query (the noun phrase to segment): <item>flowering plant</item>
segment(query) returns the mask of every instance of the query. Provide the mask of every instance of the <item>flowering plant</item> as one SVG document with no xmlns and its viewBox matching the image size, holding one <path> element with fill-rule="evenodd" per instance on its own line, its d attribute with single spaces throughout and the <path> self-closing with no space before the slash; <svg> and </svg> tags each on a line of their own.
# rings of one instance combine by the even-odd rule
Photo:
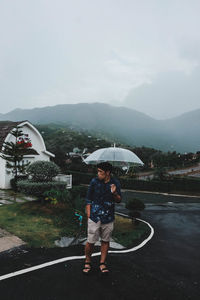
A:
<svg viewBox="0 0 200 300">
<path fill-rule="evenodd" d="M 18 137 L 17 143 L 18 145 L 22 145 L 24 148 L 28 148 L 32 147 L 32 144 L 29 138 L 28 137 L 27 133 L 25 136 L 27 137 L 23 138 L 22 136 Z"/>
</svg>

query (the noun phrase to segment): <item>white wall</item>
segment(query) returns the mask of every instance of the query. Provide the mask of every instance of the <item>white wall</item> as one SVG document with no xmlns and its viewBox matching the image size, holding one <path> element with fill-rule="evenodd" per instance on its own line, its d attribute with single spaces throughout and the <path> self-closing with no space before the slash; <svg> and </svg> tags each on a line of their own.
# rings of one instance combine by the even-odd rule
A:
<svg viewBox="0 0 200 300">
<path fill-rule="evenodd" d="M 0 188 L 5 188 L 5 159 L 4 161 L 1 157 L 0 159 Z"/>
<path fill-rule="evenodd" d="M 34 155 L 24 156 L 25 163 L 27 160 L 32 162 L 40 160 L 50 161 L 50 156 L 44 152 L 46 149 L 43 139 L 34 129 L 27 124 L 26 124 L 21 128 L 24 134 L 28 134 L 32 144 L 32 147 L 40 154 L 38 155 Z M 8 189 L 11 188 L 10 184 L 10 180 L 13 176 L 12 177 L 12 172 L 7 170 L 6 169 L 5 164 L 6 166 L 6 161 L 1 158 L 0 159 L 0 188 L 4 189 Z M 7 143 L 11 141 L 15 142 L 15 137 L 11 135 L 8 135 L 6 139 Z"/>
</svg>

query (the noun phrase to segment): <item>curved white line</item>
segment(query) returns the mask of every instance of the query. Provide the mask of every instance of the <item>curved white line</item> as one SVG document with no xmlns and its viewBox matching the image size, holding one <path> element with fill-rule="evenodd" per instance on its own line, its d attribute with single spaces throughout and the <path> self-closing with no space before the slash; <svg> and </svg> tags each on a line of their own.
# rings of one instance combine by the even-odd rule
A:
<svg viewBox="0 0 200 300">
<path fill-rule="evenodd" d="M 83 256 L 74 256 L 66 257 L 49 262 L 45 263 L 21 270 L 4 275 L 0 276 L 0 281 L 13 277 L 24 274 L 30 272 L 40 269 L 50 266 L 67 261 L 78 259 L 85 259 L 85 255 L 81 255 Z M 141 219 L 137 218 L 136 219 L 138 220 L 145 223 L 150 227 L 151 231 L 151 233 L 148 238 L 144 240 L 141 244 L 130 249 L 124 250 L 109 250 L 108 253 L 126 253 L 130 252 L 135 251 L 142 247 L 152 238 L 154 234 L 154 230 L 152 226 L 147 222 Z M 97 256 L 101 255 L 101 252 L 96 252 L 98 253 L 93 253 L 92 256 Z M 115 214 L 122 215 L 127 217 L 129 216 L 121 213 L 117 213 Z"/>
</svg>

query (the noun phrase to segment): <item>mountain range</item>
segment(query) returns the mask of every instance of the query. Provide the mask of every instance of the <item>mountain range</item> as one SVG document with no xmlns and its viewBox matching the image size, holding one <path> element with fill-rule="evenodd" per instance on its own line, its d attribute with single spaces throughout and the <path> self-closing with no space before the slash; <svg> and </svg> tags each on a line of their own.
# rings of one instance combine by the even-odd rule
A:
<svg viewBox="0 0 200 300">
<path fill-rule="evenodd" d="M 110 137 L 119 142 L 125 143 L 131 146 L 143 146 L 155 148 L 164 151 L 195 152 L 200 150 L 200 135 L 199 131 L 200 125 L 200 109 L 183 114 L 177 117 L 165 120 L 157 120 L 152 118 L 145 114 L 135 110 L 124 107 L 117 107 L 102 103 L 81 103 L 77 104 L 64 104 L 60 105 L 29 109 L 16 109 L 4 114 L 0 114 L 0 121 L 6 120 L 15 121 L 28 120 L 34 124 L 47 124 L 52 123 L 71 127 L 80 130 L 86 130 L 95 133 L 102 133 Z"/>
</svg>

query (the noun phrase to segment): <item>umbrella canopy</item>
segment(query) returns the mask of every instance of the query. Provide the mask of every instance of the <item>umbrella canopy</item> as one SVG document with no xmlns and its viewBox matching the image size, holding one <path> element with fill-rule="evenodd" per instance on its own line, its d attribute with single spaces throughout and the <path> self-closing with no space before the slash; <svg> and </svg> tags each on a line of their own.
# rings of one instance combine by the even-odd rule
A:
<svg viewBox="0 0 200 300">
<path fill-rule="evenodd" d="M 111 163 L 114 166 L 122 167 L 127 166 L 140 165 L 144 165 L 144 164 L 138 157 L 138 156 L 131 151 L 123 148 L 114 147 L 111 147 L 107 148 L 103 148 L 95 151 L 87 157 L 84 161 L 87 164 L 96 164 L 107 161 Z"/>
</svg>

